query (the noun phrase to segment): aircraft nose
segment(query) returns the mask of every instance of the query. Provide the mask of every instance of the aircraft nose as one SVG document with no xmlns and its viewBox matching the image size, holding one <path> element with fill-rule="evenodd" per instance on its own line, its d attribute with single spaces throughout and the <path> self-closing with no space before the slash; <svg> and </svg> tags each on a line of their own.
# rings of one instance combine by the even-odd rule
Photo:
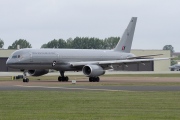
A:
<svg viewBox="0 0 180 120">
<path fill-rule="evenodd" d="M 8 67 L 11 66 L 12 62 L 13 63 L 11 59 L 7 59 L 6 64 Z"/>
<path fill-rule="evenodd" d="M 10 65 L 9 59 L 7 59 L 6 64 L 7 66 Z"/>
</svg>

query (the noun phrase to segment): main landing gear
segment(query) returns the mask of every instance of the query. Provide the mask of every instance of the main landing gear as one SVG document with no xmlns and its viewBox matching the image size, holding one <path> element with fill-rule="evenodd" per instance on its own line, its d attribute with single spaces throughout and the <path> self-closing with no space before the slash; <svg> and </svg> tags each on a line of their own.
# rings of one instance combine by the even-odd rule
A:
<svg viewBox="0 0 180 120">
<path fill-rule="evenodd" d="M 28 80 L 25 69 L 23 72 L 23 82 L 29 82 L 29 78 Z"/>
<path fill-rule="evenodd" d="M 61 82 L 61 81 L 64 82 L 68 82 L 69 78 L 66 76 L 64 76 L 64 71 L 59 71 L 61 75 L 61 76 L 58 77 L 58 81 Z"/>
<path fill-rule="evenodd" d="M 100 78 L 98 77 L 89 77 L 89 82 L 99 82 L 100 80 Z"/>
</svg>

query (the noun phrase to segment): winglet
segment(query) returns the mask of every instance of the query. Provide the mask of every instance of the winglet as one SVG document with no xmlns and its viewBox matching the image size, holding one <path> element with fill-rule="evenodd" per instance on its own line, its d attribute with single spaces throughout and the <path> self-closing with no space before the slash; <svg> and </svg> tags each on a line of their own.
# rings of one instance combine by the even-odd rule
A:
<svg viewBox="0 0 180 120">
<path fill-rule="evenodd" d="M 114 49 L 114 51 L 116 51 L 130 53 L 131 49 L 131 47 L 133 39 L 135 29 L 137 18 L 138 17 L 132 17 L 129 23 L 129 24 L 124 32 L 124 33 L 118 43 Z"/>
</svg>

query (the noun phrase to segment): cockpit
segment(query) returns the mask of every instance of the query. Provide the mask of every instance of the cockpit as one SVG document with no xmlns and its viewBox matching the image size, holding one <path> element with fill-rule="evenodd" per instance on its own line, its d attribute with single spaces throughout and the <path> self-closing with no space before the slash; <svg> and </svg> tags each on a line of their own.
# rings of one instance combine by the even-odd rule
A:
<svg viewBox="0 0 180 120">
<path fill-rule="evenodd" d="M 20 58 L 22 56 L 20 55 L 13 55 L 12 58 Z"/>
<path fill-rule="evenodd" d="M 15 68 L 19 63 L 21 63 L 26 60 L 29 59 L 29 52 L 27 48 L 27 50 L 25 49 L 19 49 L 21 50 L 14 51 L 11 55 L 6 62 L 6 65 L 9 67 Z"/>
</svg>

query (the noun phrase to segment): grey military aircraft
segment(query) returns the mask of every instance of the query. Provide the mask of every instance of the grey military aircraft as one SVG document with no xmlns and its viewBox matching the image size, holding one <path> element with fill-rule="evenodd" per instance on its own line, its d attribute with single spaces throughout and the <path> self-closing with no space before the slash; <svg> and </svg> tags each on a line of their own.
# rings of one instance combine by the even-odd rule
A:
<svg viewBox="0 0 180 120">
<path fill-rule="evenodd" d="M 180 71 L 180 64 L 176 64 L 171 66 L 168 68 L 172 71 Z"/>
<path fill-rule="evenodd" d="M 146 61 L 162 60 L 166 60 L 170 58 L 150 58 L 144 59 L 140 58 L 143 56 L 136 56 L 130 52 L 133 38 L 137 19 L 137 17 L 132 17 L 130 21 L 121 38 L 115 48 L 111 50 L 79 49 L 31 49 L 33 48 L 25 49 L 15 50 L 6 62 L 7 66 L 12 68 L 19 69 L 23 72 L 24 76 L 23 78 L 23 82 L 29 82 L 29 80 L 26 76 L 27 71 L 30 75 L 35 76 L 40 76 L 48 73 L 49 69 L 53 69 L 59 71 L 61 76 L 58 77 L 58 81 L 68 81 L 69 78 L 66 76 L 64 76 L 64 72 L 67 71 L 81 71 L 83 72 L 85 76 L 89 77 L 89 82 L 99 82 L 100 80 L 99 76 L 105 74 L 105 70 L 112 69 L 116 70 L 119 66 L 123 64 L 127 65 L 130 63 L 140 62 L 142 63 Z M 154 56 L 152 55 L 146 55 L 149 56 Z"/>
</svg>

